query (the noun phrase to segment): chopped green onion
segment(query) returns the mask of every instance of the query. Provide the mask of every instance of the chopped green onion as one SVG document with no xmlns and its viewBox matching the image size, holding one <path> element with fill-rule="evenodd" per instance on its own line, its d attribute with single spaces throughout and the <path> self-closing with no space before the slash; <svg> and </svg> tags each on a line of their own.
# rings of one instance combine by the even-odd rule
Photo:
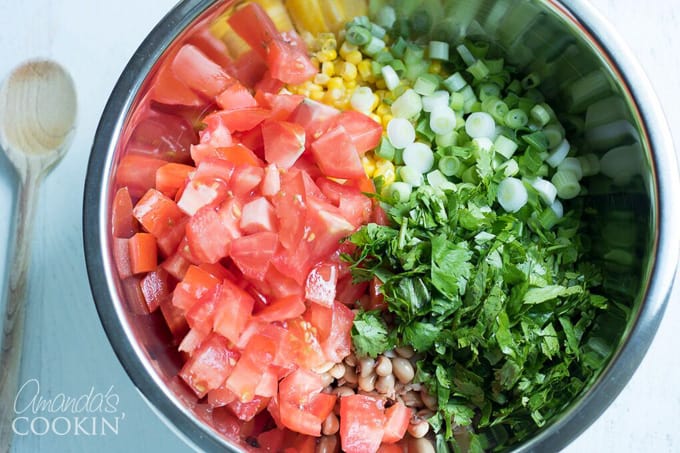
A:
<svg viewBox="0 0 680 453">
<path fill-rule="evenodd" d="M 502 155 L 507 159 L 511 158 L 518 148 L 518 144 L 514 141 L 508 138 L 503 135 L 499 135 L 495 140 L 494 145 L 496 152 Z"/>
<path fill-rule="evenodd" d="M 461 168 L 461 162 L 457 157 L 453 156 L 444 156 L 439 160 L 438 167 L 442 174 L 450 177 L 458 174 Z"/>
<path fill-rule="evenodd" d="M 366 44 L 365 44 L 363 48 L 363 52 L 370 57 L 374 57 L 379 52 L 385 48 L 385 42 L 382 40 L 374 36 L 371 36 L 370 41 Z"/>
<path fill-rule="evenodd" d="M 423 174 L 416 169 L 407 165 L 399 168 L 398 172 L 400 177 L 402 181 L 414 187 L 420 187 L 424 182 Z"/>
<path fill-rule="evenodd" d="M 447 177 L 438 170 L 433 170 L 426 175 L 426 180 L 430 186 L 444 190 L 450 190 L 455 191 L 457 186 L 447 179 Z"/>
<path fill-rule="evenodd" d="M 441 135 L 437 135 L 435 138 L 435 142 L 439 148 L 443 148 L 451 146 L 456 145 L 458 136 L 458 132 L 454 131 L 449 132 L 449 133 Z"/>
<path fill-rule="evenodd" d="M 485 137 L 481 137 L 479 138 L 475 138 L 472 140 L 472 144 L 475 149 L 479 151 L 482 151 L 488 153 L 492 149 L 494 145 L 493 143 L 489 138 Z"/>
<path fill-rule="evenodd" d="M 407 65 L 411 65 L 423 61 L 424 57 L 424 49 L 414 44 L 407 44 L 404 54 L 404 61 Z"/>
<path fill-rule="evenodd" d="M 505 119 L 505 124 L 509 127 L 513 129 L 518 129 L 524 127 L 528 122 L 528 116 L 523 110 L 519 109 L 512 109 L 506 114 Z"/>
<path fill-rule="evenodd" d="M 529 73 L 521 82 L 522 87 L 526 90 L 537 87 L 540 83 L 541 82 L 540 77 L 538 74 L 534 73 Z"/>
<path fill-rule="evenodd" d="M 380 51 L 373 57 L 373 61 L 375 61 L 383 65 L 391 63 L 394 59 L 393 55 L 386 49 L 384 49 Z"/>
<path fill-rule="evenodd" d="M 564 209 L 563 205 L 559 199 L 557 199 L 552 203 L 553 204 L 549 207 L 554 211 L 558 218 L 562 218 L 564 214 Z"/>
<path fill-rule="evenodd" d="M 443 106 L 437 105 L 431 113 L 429 122 L 430 128 L 435 134 L 441 135 L 453 132 L 456 124 L 456 114 L 451 108 L 446 105 Z"/>
<path fill-rule="evenodd" d="M 377 77 L 382 75 L 382 69 L 383 65 L 373 60 L 372 60 L 370 64 L 371 64 L 371 72 L 373 76 Z"/>
<path fill-rule="evenodd" d="M 488 52 L 490 46 L 488 42 L 479 40 L 481 41 L 473 41 L 475 42 L 468 41 L 467 44 L 468 48 L 473 55 L 477 58 L 482 59 L 480 58 L 485 58 Z"/>
<path fill-rule="evenodd" d="M 465 129 L 467 134 L 472 138 L 476 138 L 485 137 L 489 138 L 494 136 L 495 130 L 495 122 L 492 116 L 484 112 L 475 112 L 468 116 L 465 123 Z"/>
<path fill-rule="evenodd" d="M 432 19 L 426 10 L 417 10 L 411 15 L 409 23 L 412 36 L 422 36 L 428 34 L 432 26 Z"/>
<path fill-rule="evenodd" d="M 370 26 L 370 20 L 367 16 L 363 15 L 365 16 L 358 16 L 354 17 L 351 21 L 346 24 L 345 28 L 348 29 L 356 25 L 361 26 L 367 28 Z"/>
<path fill-rule="evenodd" d="M 366 86 L 360 86 L 355 89 L 350 99 L 350 103 L 353 109 L 361 112 L 367 114 L 371 113 L 371 108 L 375 100 L 374 95 L 370 87 Z"/>
<path fill-rule="evenodd" d="M 449 58 L 449 45 L 447 42 L 437 41 L 430 41 L 428 51 L 429 49 L 429 58 L 435 60 L 440 60 L 447 61 Z"/>
<path fill-rule="evenodd" d="M 582 156 L 579 156 L 578 159 L 581 165 L 583 176 L 592 176 L 598 174 L 600 171 L 600 160 L 598 156 L 594 154 L 590 153 Z"/>
<path fill-rule="evenodd" d="M 537 178 L 531 182 L 532 187 L 537 191 L 540 197 L 547 205 L 551 205 L 555 201 L 557 194 L 557 189 L 551 182 L 546 180 L 542 178 Z"/>
<path fill-rule="evenodd" d="M 536 131 L 532 133 L 522 136 L 522 140 L 539 151 L 540 152 L 545 152 L 548 147 L 548 141 L 546 135 L 541 131 Z"/>
<path fill-rule="evenodd" d="M 423 107 L 424 112 L 432 112 L 435 108 L 439 106 L 443 106 L 448 107 L 449 105 L 450 95 L 448 91 L 444 90 L 440 90 L 434 92 L 429 95 L 425 95 L 422 99 Z"/>
<path fill-rule="evenodd" d="M 504 65 L 504 61 L 502 58 L 498 59 L 485 60 L 485 63 L 489 69 L 490 73 L 493 74 L 497 74 L 502 72 L 503 70 Z"/>
<path fill-rule="evenodd" d="M 492 115 L 494 119 L 497 123 L 502 123 L 505 121 L 505 117 L 508 113 L 509 109 L 506 103 L 499 99 L 495 98 L 488 98 L 487 100 L 482 102 L 482 110 Z"/>
<path fill-rule="evenodd" d="M 386 29 L 381 26 L 375 23 L 371 23 L 370 26 L 370 31 L 372 35 L 378 38 L 382 39 L 384 38 L 386 34 Z"/>
<path fill-rule="evenodd" d="M 554 168 L 558 167 L 564 160 L 567 156 L 570 150 L 570 146 L 569 142 L 564 138 L 561 143 L 553 150 L 545 161 L 549 165 Z"/>
<path fill-rule="evenodd" d="M 538 169 L 536 172 L 536 176 L 541 177 L 547 177 L 550 173 L 550 168 L 547 164 L 543 163 Z"/>
<path fill-rule="evenodd" d="M 451 92 L 455 92 L 459 91 L 464 88 L 467 84 L 467 82 L 462 75 L 458 71 L 447 78 L 442 82 L 445 88 Z"/>
<path fill-rule="evenodd" d="M 551 206 L 549 206 L 541 211 L 541 212 L 537 217 L 537 219 L 542 228 L 547 230 L 551 229 L 559 222 L 560 218 L 555 211 Z"/>
<path fill-rule="evenodd" d="M 480 180 L 479 174 L 475 165 L 473 165 L 464 170 L 461 176 L 462 182 L 470 184 L 475 185 L 479 184 Z"/>
<path fill-rule="evenodd" d="M 400 80 L 398 75 L 393 67 L 389 65 L 382 66 L 381 72 L 386 86 L 388 90 L 392 91 L 400 85 Z"/>
<path fill-rule="evenodd" d="M 412 191 L 412 187 L 407 183 L 398 181 L 391 184 L 387 189 L 387 197 L 391 202 L 396 203 L 404 203 L 408 201 Z"/>
<path fill-rule="evenodd" d="M 387 126 L 387 137 L 390 143 L 396 148 L 403 149 L 415 142 L 415 129 L 411 122 L 407 119 L 398 117 L 390 120 Z"/>
<path fill-rule="evenodd" d="M 583 172 L 580 161 L 574 157 L 567 157 L 558 165 L 557 170 L 560 171 L 570 171 L 574 173 L 576 177 L 579 182 L 583 177 Z"/>
<path fill-rule="evenodd" d="M 548 124 L 543 130 L 545 135 L 548 140 L 548 148 L 552 149 L 559 145 L 564 137 L 564 130 L 562 126 L 558 124 Z"/>
<path fill-rule="evenodd" d="M 377 24 L 387 29 L 391 29 L 396 19 L 396 13 L 393 7 L 386 5 L 379 10 L 375 16 L 375 20 Z"/>
<path fill-rule="evenodd" d="M 395 58 L 401 59 L 404 55 L 407 45 L 407 41 L 400 36 L 390 45 L 390 51 Z"/>
<path fill-rule="evenodd" d="M 397 74 L 397 75 L 401 76 L 405 73 L 406 69 L 406 68 L 402 60 L 398 59 L 392 59 L 388 64 L 394 69 Z"/>
<path fill-rule="evenodd" d="M 476 79 L 474 80 L 480 81 L 485 79 L 489 76 L 489 71 L 483 60 L 476 60 L 472 65 L 468 66 L 467 71 Z"/>
<path fill-rule="evenodd" d="M 392 103 L 391 109 L 393 116 L 399 118 L 412 118 L 418 116 L 422 110 L 422 101 L 421 96 L 416 93 L 413 89 L 408 89 Z"/>
<path fill-rule="evenodd" d="M 522 181 L 513 177 L 509 177 L 500 182 L 497 189 L 497 199 L 502 208 L 506 211 L 514 213 L 520 210 L 528 201 L 528 193 Z"/>
<path fill-rule="evenodd" d="M 517 175 L 519 172 L 519 166 L 516 160 L 513 159 L 509 159 L 498 167 L 498 170 L 503 172 L 503 176 L 509 177 Z"/>
<path fill-rule="evenodd" d="M 555 187 L 556 187 L 558 196 L 562 199 L 574 199 L 580 192 L 581 188 L 575 174 L 570 171 L 557 171 L 553 176 L 551 180 Z"/>
<path fill-rule="evenodd" d="M 470 51 L 464 44 L 460 44 L 460 45 L 456 47 L 456 49 L 458 53 L 461 57 L 464 63 L 468 66 L 469 66 L 475 63 L 476 59 Z"/>
<path fill-rule="evenodd" d="M 346 31 L 345 38 L 349 43 L 358 46 L 362 46 L 367 44 L 371 41 L 372 37 L 371 31 L 361 26 L 357 25 L 353 25 Z"/>
<path fill-rule="evenodd" d="M 425 139 L 423 141 L 431 143 L 434 139 L 436 135 L 430 127 L 429 122 L 429 118 L 423 115 L 420 119 L 416 125 L 416 133 L 417 137 L 421 137 Z"/>
<path fill-rule="evenodd" d="M 459 92 L 454 92 L 450 94 L 450 98 L 449 105 L 453 110 L 458 111 L 463 111 L 465 104 L 465 97 L 463 93 Z"/>
<path fill-rule="evenodd" d="M 422 174 L 428 172 L 432 167 L 434 163 L 434 154 L 429 146 L 423 143 L 416 142 L 409 145 L 404 149 L 403 156 L 404 163 L 408 166 L 414 168 Z"/>
<path fill-rule="evenodd" d="M 520 93 L 522 89 L 520 80 L 514 79 L 507 87 L 507 91 L 516 95 Z"/>
<path fill-rule="evenodd" d="M 549 112 L 545 109 L 543 105 L 537 104 L 531 108 L 530 113 L 531 118 L 541 127 L 546 125 L 550 122 L 551 116 Z"/>
<path fill-rule="evenodd" d="M 480 100 L 484 101 L 488 98 L 498 98 L 501 93 L 501 89 L 498 84 L 492 83 L 483 83 L 478 87 L 480 95 Z"/>
<path fill-rule="evenodd" d="M 436 75 L 428 73 L 418 76 L 413 87 L 414 91 L 419 94 L 423 96 L 427 96 L 432 95 L 439 86 L 440 80 Z"/>
<path fill-rule="evenodd" d="M 395 148 L 391 142 L 390 142 L 389 138 L 383 137 L 381 140 L 380 145 L 376 148 L 375 153 L 378 157 L 391 161 L 395 159 Z"/>
</svg>

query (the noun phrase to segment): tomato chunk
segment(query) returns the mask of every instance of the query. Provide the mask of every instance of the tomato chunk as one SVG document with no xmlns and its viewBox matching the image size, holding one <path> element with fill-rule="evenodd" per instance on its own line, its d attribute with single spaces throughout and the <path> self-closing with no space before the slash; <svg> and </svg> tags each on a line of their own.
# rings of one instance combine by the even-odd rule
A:
<svg viewBox="0 0 680 453">
<path fill-rule="evenodd" d="M 149 308 L 149 312 L 153 312 L 159 307 L 162 300 L 170 299 L 171 295 L 171 283 L 172 277 L 161 267 L 147 274 L 141 281 L 141 289 L 145 300 Z"/>
<path fill-rule="evenodd" d="M 265 197 L 258 197 L 243 206 L 243 208 L 240 226 L 243 232 L 247 234 L 269 231 L 270 232 L 274 231 L 277 223 L 273 207 Z"/>
<path fill-rule="evenodd" d="M 246 108 L 243 108 L 231 110 L 223 110 L 212 113 L 206 117 L 204 121 L 210 121 L 214 118 L 219 118 L 219 122 L 231 132 L 240 131 L 246 131 L 251 129 L 261 123 L 270 116 L 271 111 L 270 110 L 257 107 L 250 107 Z"/>
<path fill-rule="evenodd" d="M 263 195 L 268 197 L 272 197 L 278 193 L 281 188 L 280 173 L 276 165 L 270 163 L 265 169 L 263 180 L 262 180 L 260 189 Z"/>
<path fill-rule="evenodd" d="M 253 51 L 258 53 L 262 58 L 266 58 L 267 54 L 267 46 L 279 33 L 274 23 L 264 9 L 258 3 L 249 3 L 234 12 L 228 20 L 229 24 L 239 36 L 249 44 Z"/>
<path fill-rule="evenodd" d="M 385 427 L 383 435 L 382 442 L 388 444 L 395 443 L 401 440 L 404 436 L 408 427 L 412 414 L 412 409 L 406 406 L 402 402 L 398 401 L 385 411 Z"/>
<path fill-rule="evenodd" d="M 254 304 L 254 300 L 249 294 L 229 280 L 225 279 L 215 297 L 217 302 L 214 324 L 214 328 L 215 332 L 219 333 L 234 343 L 237 343 L 251 316 Z"/>
<path fill-rule="evenodd" d="M 133 210 L 134 215 L 146 231 L 152 234 L 158 239 L 168 235 L 179 225 L 181 220 L 184 218 L 184 214 L 179 208 L 175 202 L 164 195 L 160 192 L 154 189 L 149 189 L 143 197 L 138 202 Z"/>
<path fill-rule="evenodd" d="M 308 56 L 306 48 L 296 40 L 292 39 L 279 38 L 272 40 L 267 48 L 268 52 L 266 58 L 267 64 L 272 77 L 288 84 L 300 84 L 312 78 L 318 72 Z"/>
<path fill-rule="evenodd" d="M 168 162 L 164 160 L 135 154 L 126 154 L 120 161 L 116 173 L 116 185 L 123 187 L 127 187 L 132 197 L 139 197 L 145 194 L 147 191 L 155 186 L 156 170 Z"/>
<path fill-rule="evenodd" d="M 216 389 L 221 386 L 230 373 L 233 367 L 234 353 L 230 350 L 226 339 L 219 335 L 213 334 L 207 338 L 199 348 L 185 364 L 180 372 L 180 376 L 196 394 L 200 399 L 210 391 Z"/>
<path fill-rule="evenodd" d="M 339 125 L 334 127 L 313 142 L 311 146 L 312 152 L 317 163 L 324 174 L 331 177 L 352 179 L 361 177 L 365 174 L 357 149 L 343 126 Z"/>
<path fill-rule="evenodd" d="M 201 177 L 196 176 L 186 185 L 178 202 L 177 206 L 188 215 L 192 216 L 196 214 L 198 210 L 206 206 L 219 204 L 227 197 L 228 193 L 227 185 L 222 179 Z"/>
<path fill-rule="evenodd" d="M 306 299 L 310 301 L 327 307 L 331 307 L 335 299 L 337 280 L 337 267 L 328 263 L 323 263 L 316 265 L 309 274 L 306 281 L 305 294 Z"/>
<path fill-rule="evenodd" d="M 174 198 L 178 191 L 185 186 L 191 174 L 195 171 L 195 167 L 189 165 L 174 163 L 169 163 L 162 166 L 156 171 L 155 184 L 155 188 L 170 198 Z"/>
<path fill-rule="evenodd" d="M 232 259 L 245 276 L 257 280 L 263 280 L 269 267 L 269 264 L 277 248 L 278 242 L 278 234 L 270 232 L 260 232 L 232 240 L 230 254 Z"/>
<path fill-rule="evenodd" d="M 343 126 L 349 135 L 356 148 L 357 152 L 362 154 L 377 147 L 380 143 L 383 131 L 382 125 L 366 115 L 360 112 L 352 110 L 348 110 L 342 112 L 336 119 L 335 124 Z"/>
<path fill-rule="evenodd" d="M 279 383 L 279 400 L 281 423 L 292 431 L 318 437 L 321 433 L 321 424 L 325 418 L 321 418 L 325 413 L 326 417 L 335 403 L 335 395 L 325 395 L 322 399 L 324 404 L 320 405 L 321 412 L 314 413 L 311 409 L 314 404 L 315 398 L 319 396 L 324 385 L 319 374 L 300 368 L 289 375 Z M 331 399 L 332 403 L 328 404 Z M 326 408 L 330 405 L 330 409 Z"/>
<path fill-rule="evenodd" d="M 256 316 L 262 321 L 269 322 L 282 321 L 299 317 L 305 312 L 306 307 L 303 300 L 300 296 L 293 295 L 282 298 L 276 300 L 272 303 L 261 310 Z"/>
<path fill-rule="evenodd" d="M 171 67 L 174 75 L 192 89 L 200 93 L 208 98 L 212 98 L 224 91 L 231 81 L 231 79 L 224 71 L 221 67 L 209 58 L 195 46 L 186 43 L 178 52 L 173 61 Z"/>
<path fill-rule="evenodd" d="M 191 265 L 187 271 L 184 278 L 176 287 L 173 293 L 173 304 L 184 311 L 188 310 L 201 299 L 211 297 L 217 289 L 219 284 L 219 280 L 209 273 L 199 267 Z"/>
<path fill-rule="evenodd" d="M 130 194 L 127 187 L 121 187 L 116 193 L 112 205 L 111 221 L 112 225 L 112 233 L 115 238 L 129 238 L 138 231 L 138 224 L 133 214 L 133 205 Z"/>
<path fill-rule="evenodd" d="M 340 437 L 343 451 L 350 453 L 369 453 L 377 451 L 382 441 L 384 429 L 384 409 L 380 400 L 369 396 L 356 394 L 342 397 L 340 401 Z"/>
<path fill-rule="evenodd" d="M 276 164 L 278 168 L 287 169 L 292 167 L 305 150 L 305 145 L 306 137 L 304 128 L 297 124 L 284 121 L 266 121 L 262 127 L 262 132 L 264 141 L 265 157 L 266 161 L 271 164 Z"/>
<path fill-rule="evenodd" d="M 248 89 L 237 81 L 233 81 L 225 90 L 216 97 L 216 102 L 221 109 L 229 110 L 252 107 L 257 107 L 257 102 Z"/>
</svg>

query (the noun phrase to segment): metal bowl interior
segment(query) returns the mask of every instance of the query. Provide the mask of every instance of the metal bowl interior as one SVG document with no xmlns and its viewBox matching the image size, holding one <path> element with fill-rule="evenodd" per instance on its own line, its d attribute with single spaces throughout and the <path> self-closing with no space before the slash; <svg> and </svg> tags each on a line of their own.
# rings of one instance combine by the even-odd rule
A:
<svg viewBox="0 0 680 453">
<path fill-rule="evenodd" d="M 617 148 L 622 174 L 614 180 L 603 176 L 596 178 L 588 188 L 587 203 L 593 209 L 587 232 L 593 245 L 593 258 L 604 264 L 607 297 L 618 302 L 598 320 L 585 346 L 590 360 L 600 362 L 604 368 L 579 399 L 533 437 L 516 446 L 516 451 L 559 450 L 591 424 L 617 396 L 638 366 L 655 333 L 669 295 L 680 248 L 678 219 L 672 219 L 672 196 L 679 191 L 677 167 L 669 133 L 658 104 L 643 73 L 609 27 L 584 0 L 558 1 L 546 0 L 481 0 L 442 2 L 445 15 L 439 26 L 452 42 L 468 35 L 495 43 L 503 49 L 508 62 L 541 76 L 543 93 L 564 115 L 565 120 L 581 133 L 571 138 L 582 150 L 602 154 Z M 116 186 L 114 174 L 136 127 L 149 109 L 158 109 L 149 96 L 163 66 L 182 45 L 196 40 L 237 3 L 232 1 L 187 0 L 176 6 L 146 38 L 118 81 L 100 121 L 88 168 L 84 205 L 84 241 L 90 283 L 101 321 L 119 358 L 136 386 L 161 417 L 188 441 L 203 450 L 240 451 L 240 445 L 226 433 L 227 422 L 222 415 L 212 413 L 176 376 L 182 362 L 160 314 L 144 315 L 128 303 L 126 284 L 119 279 L 113 264 L 110 213 Z"/>
</svg>

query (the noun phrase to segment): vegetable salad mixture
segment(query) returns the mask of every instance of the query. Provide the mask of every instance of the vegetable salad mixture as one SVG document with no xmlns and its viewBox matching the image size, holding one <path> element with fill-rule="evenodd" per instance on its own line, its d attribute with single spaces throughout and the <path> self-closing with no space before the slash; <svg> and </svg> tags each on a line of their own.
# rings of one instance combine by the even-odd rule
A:
<svg viewBox="0 0 680 453">
<path fill-rule="evenodd" d="M 609 302 L 593 290 L 602 284 L 598 268 L 582 260 L 587 244 L 579 234 L 581 180 L 599 172 L 599 159 L 593 155 L 576 155 L 554 110 L 544 101 L 537 74 L 520 75 L 490 43 L 466 39 L 453 40 L 435 26 L 444 9 L 440 2 L 365 2 L 361 0 L 262 0 L 243 4 L 214 22 L 209 32 L 175 50 L 158 74 L 149 95 L 156 108 L 134 132 L 127 152 L 118 165 L 112 217 L 114 258 L 132 307 L 143 312 L 160 311 L 186 360 L 178 375 L 213 411 L 216 425 L 228 436 L 246 443 L 254 450 L 380 452 L 475 451 L 505 448 L 530 436 L 573 401 L 600 366 L 582 346 L 596 314 Z M 173 129 L 175 145 L 151 157 L 144 145 L 165 149 L 156 137 L 166 128 Z M 169 115 L 171 105 L 185 115 Z"/>
</svg>

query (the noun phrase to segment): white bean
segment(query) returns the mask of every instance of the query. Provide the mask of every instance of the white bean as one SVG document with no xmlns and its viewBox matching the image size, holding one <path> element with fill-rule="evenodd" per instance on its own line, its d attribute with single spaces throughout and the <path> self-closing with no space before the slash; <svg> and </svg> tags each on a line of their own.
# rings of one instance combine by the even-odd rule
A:
<svg viewBox="0 0 680 453">
<path fill-rule="evenodd" d="M 335 389 L 334 392 L 338 398 L 339 399 L 345 396 L 354 395 L 355 393 L 354 389 L 348 386 L 340 386 Z"/>
<path fill-rule="evenodd" d="M 325 435 L 333 435 L 337 433 L 339 429 L 339 422 L 338 418 L 332 411 L 324 421 L 322 425 L 322 433 Z"/>
<path fill-rule="evenodd" d="M 361 377 L 367 377 L 372 374 L 375 366 L 375 359 L 368 357 L 364 357 L 359 360 L 358 368 Z"/>
<path fill-rule="evenodd" d="M 322 436 L 317 446 L 316 445 L 315 453 L 333 453 L 337 450 L 338 444 L 338 440 L 336 435 L 330 435 L 326 436 Z"/>
<path fill-rule="evenodd" d="M 390 374 L 386 376 L 379 376 L 375 384 L 375 388 L 378 392 L 389 396 L 395 394 L 395 378 L 393 374 Z"/>
<path fill-rule="evenodd" d="M 409 434 L 413 437 L 417 439 L 423 438 L 427 434 L 429 430 L 429 424 L 426 420 L 421 420 L 421 421 L 414 423 L 409 424 L 407 430 Z"/>
<path fill-rule="evenodd" d="M 401 347 L 395 348 L 395 352 L 400 356 L 407 359 L 412 357 L 415 353 L 415 351 L 409 346 L 403 346 L 405 347 Z"/>
<path fill-rule="evenodd" d="M 356 366 L 357 362 L 356 356 L 352 353 L 351 354 L 346 357 L 345 357 L 344 361 L 346 365 L 352 367 Z"/>
<path fill-rule="evenodd" d="M 376 374 L 370 374 L 367 376 L 360 376 L 358 380 L 358 385 L 360 389 L 366 392 L 372 392 L 375 388 L 377 376 Z"/>
<path fill-rule="evenodd" d="M 380 356 L 376 362 L 375 370 L 377 375 L 384 377 L 392 374 L 393 370 L 392 363 L 390 359 L 385 356 Z"/>
<path fill-rule="evenodd" d="M 437 402 L 437 398 L 431 395 L 426 391 L 428 390 L 422 389 L 420 395 L 421 393 L 421 398 L 424 404 L 428 409 L 432 410 L 436 410 L 438 405 Z"/>
<path fill-rule="evenodd" d="M 329 374 L 335 378 L 335 379 L 339 379 L 343 377 L 345 373 L 345 367 L 346 366 L 341 363 L 337 363 L 329 370 Z"/>
<path fill-rule="evenodd" d="M 415 438 L 409 440 L 408 445 L 408 453 L 435 453 L 435 449 L 430 440 L 425 438 Z"/>
<path fill-rule="evenodd" d="M 413 380 L 415 372 L 413 367 L 411 363 L 406 359 L 402 357 L 397 357 L 392 360 L 393 373 L 398 380 L 402 383 L 407 383 Z"/>
<path fill-rule="evenodd" d="M 358 380 L 357 374 L 356 373 L 354 369 L 350 367 L 345 367 L 345 372 L 343 378 L 348 384 L 352 384 L 353 385 L 357 384 Z"/>
<path fill-rule="evenodd" d="M 411 407 L 418 407 L 416 408 L 422 407 L 423 403 L 418 392 L 413 391 L 409 391 L 400 396 L 403 402 L 406 406 Z"/>
<path fill-rule="evenodd" d="M 324 387 L 329 386 L 335 379 L 331 374 L 327 373 L 323 373 L 322 375 L 321 373 L 321 379 Z"/>
</svg>

